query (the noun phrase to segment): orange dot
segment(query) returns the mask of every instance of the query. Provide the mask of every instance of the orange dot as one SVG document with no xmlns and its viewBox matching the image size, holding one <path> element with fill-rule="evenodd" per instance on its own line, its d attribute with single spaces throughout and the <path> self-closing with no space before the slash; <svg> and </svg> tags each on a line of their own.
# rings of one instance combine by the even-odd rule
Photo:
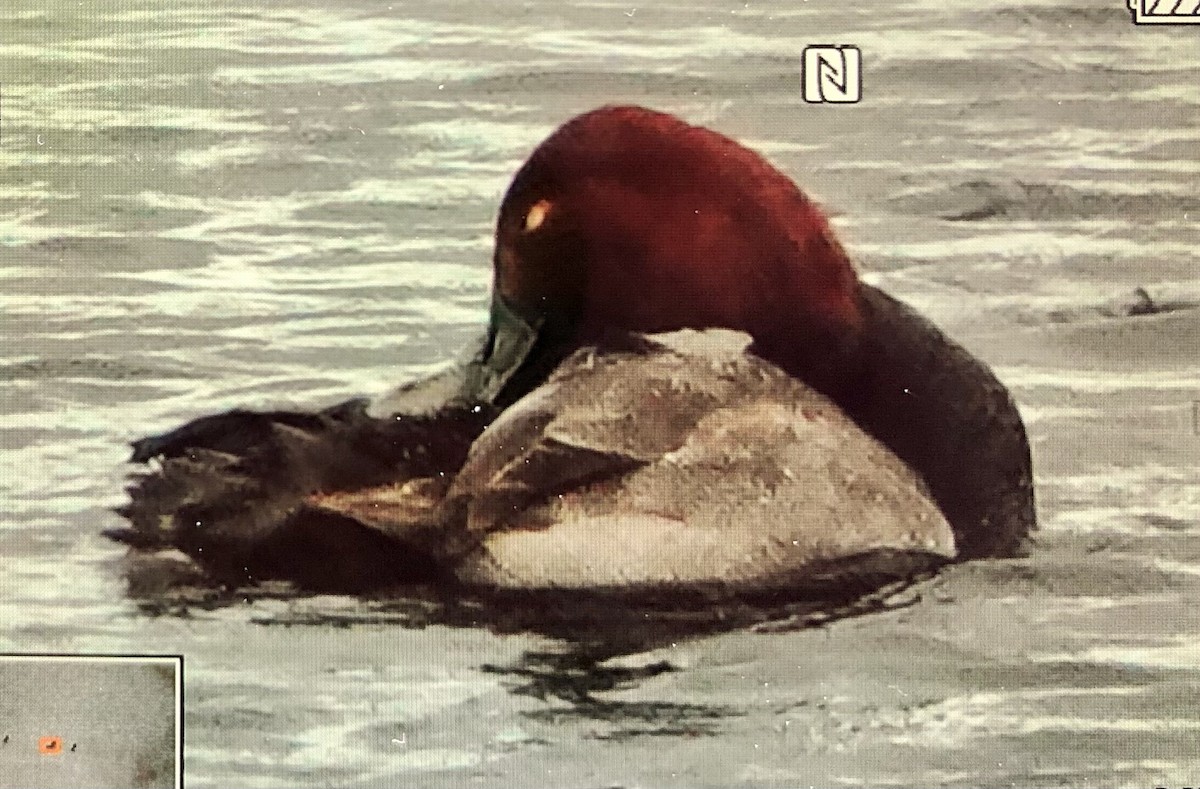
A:
<svg viewBox="0 0 1200 789">
<path fill-rule="evenodd" d="M 47 736 L 39 738 L 38 743 L 38 747 L 39 753 L 47 755 L 59 755 L 62 751 L 62 738 L 55 736 Z"/>
</svg>

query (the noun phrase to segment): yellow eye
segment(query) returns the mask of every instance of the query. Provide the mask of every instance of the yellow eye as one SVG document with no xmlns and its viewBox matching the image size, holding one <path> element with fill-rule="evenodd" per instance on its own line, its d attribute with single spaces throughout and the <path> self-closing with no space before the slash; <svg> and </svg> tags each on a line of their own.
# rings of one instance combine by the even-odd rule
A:
<svg viewBox="0 0 1200 789">
<path fill-rule="evenodd" d="M 549 200 L 543 199 L 534 203 L 529 209 L 526 215 L 524 225 L 524 232 L 531 232 L 537 230 L 544 222 L 550 211 L 552 205 Z"/>
</svg>

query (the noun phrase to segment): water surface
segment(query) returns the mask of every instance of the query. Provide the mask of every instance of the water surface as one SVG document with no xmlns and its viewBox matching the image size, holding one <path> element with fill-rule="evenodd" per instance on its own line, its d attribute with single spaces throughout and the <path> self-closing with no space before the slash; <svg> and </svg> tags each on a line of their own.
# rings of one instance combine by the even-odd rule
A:
<svg viewBox="0 0 1200 789">
<path fill-rule="evenodd" d="M 8 0 L 0 14 L 0 504 L 0 651 L 176 652 L 186 654 L 188 787 L 860 785 L 1177 786 L 1198 780 L 1200 617 L 1189 602 L 1200 590 L 1200 439 L 1193 423 L 1200 318 L 1194 309 L 1127 317 L 1138 286 L 1159 303 L 1187 307 L 1198 299 L 1200 99 L 1195 28 L 1133 28 L 1123 2 L 954 3 L 892 0 L 866 8 L 831 2 L 626 5 L 609 3 L 427 4 L 290 0 L 138 0 L 93 4 Z M 315 405 L 385 390 L 457 354 L 486 320 L 493 214 L 510 175 L 540 138 L 567 117 L 606 102 L 639 102 L 714 127 L 759 149 L 826 206 L 865 278 L 915 304 L 994 366 L 1016 395 L 1033 438 L 1042 530 L 1031 558 L 961 565 L 909 593 L 912 604 L 815 628 L 772 632 L 736 630 L 590 664 L 557 639 L 417 621 L 379 601 L 334 597 L 268 598 L 152 616 L 126 595 L 118 548 L 98 535 L 116 520 L 128 440 L 231 406 Z M 831 41 L 863 48 L 865 100 L 854 106 L 806 105 L 800 94 L 801 49 Z"/>
</svg>

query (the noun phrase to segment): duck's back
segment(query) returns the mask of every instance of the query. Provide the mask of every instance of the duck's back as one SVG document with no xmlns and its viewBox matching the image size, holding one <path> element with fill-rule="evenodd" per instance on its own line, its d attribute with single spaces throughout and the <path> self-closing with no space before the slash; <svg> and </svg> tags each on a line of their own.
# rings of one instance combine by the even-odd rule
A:
<svg viewBox="0 0 1200 789">
<path fill-rule="evenodd" d="M 472 586 L 508 589 L 578 589 L 749 593 L 820 587 L 859 574 L 903 576 L 955 556 L 951 530 L 915 473 L 822 395 L 746 351 L 748 336 L 713 330 L 656 336 L 644 348 L 579 350 L 546 383 L 503 413 L 476 441 L 447 495 L 446 504 L 460 516 L 471 546 L 456 559 L 456 576 Z"/>
</svg>

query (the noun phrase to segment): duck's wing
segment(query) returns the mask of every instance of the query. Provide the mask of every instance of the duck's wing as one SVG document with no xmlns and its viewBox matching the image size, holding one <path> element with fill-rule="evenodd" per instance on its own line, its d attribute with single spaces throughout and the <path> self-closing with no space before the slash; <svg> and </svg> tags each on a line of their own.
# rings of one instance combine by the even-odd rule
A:
<svg viewBox="0 0 1200 789">
<path fill-rule="evenodd" d="M 502 430 L 477 442 L 471 451 L 472 458 L 457 476 L 420 477 L 367 488 L 309 496 L 304 503 L 322 512 L 349 518 L 448 565 L 478 544 L 488 532 L 505 528 L 530 528 L 537 525 L 522 517 L 526 510 L 556 495 L 616 478 L 645 464 L 649 459 L 614 442 L 595 442 L 570 430 L 570 415 L 524 408 L 519 417 L 507 421 Z"/>
<path fill-rule="evenodd" d="M 313 504 L 311 494 L 390 484 L 453 471 L 463 462 L 470 445 L 490 416 L 482 408 L 447 408 L 433 415 L 374 418 L 367 414 L 364 401 L 353 401 L 314 413 L 234 411 L 197 420 L 171 432 L 134 443 L 134 461 L 155 461 L 157 467 L 132 476 L 129 503 L 118 509 L 130 526 L 105 532 L 110 537 L 142 550 L 170 547 L 183 551 L 219 580 L 236 584 L 268 578 L 286 578 L 314 588 L 363 589 L 429 570 L 427 558 L 370 525 Z"/>
<path fill-rule="evenodd" d="M 520 516 L 532 506 L 582 488 L 605 485 L 653 462 L 681 446 L 696 423 L 711 409 L 719 396 L 712 388 L 688 382 L 683 358 L 654 346 L 617 349 L 584 348 L 568 358 L 545 384 L 509 408 L 480 435 L 447 495 L 447 506 L 458 507 L 467 531 L 478 539 L 490 531 L 507 528 L 532 529 L 540 525 Z"/>
<path fill-rule="evenodd" d="M 431 558 L 443 555 L 444 534 L 451 528 L 442 505 L 452 476 L 440 474 L 428 477 L 418 476 L 388 484 L 360 489 L 314 493 L 305 499 L 304 506 L 325 514 L 344 517 L 371 528 L 398 543 L 410 546 Z"/>
<path fill-rule="evenodd" d="M 691 600 L 737 596 L 804 594 L 838 597 L 930 570 L 955 556 L 951 530 L 913 471 L 859 427 L 830 400 L 764 364 L 748 361 L 736 369 L 731 393 L 705 408 L 698 423 L 678 433 L 683 443 L 617 479 L 578 487 L 554 498 L 545 496 L 484 536 L 479 548 L 460 563 L 457 577 L 468 585 L 499 589 L 589 590 Z M 694 359 L 690 382 L 701 387 L 720 380 L 702 358 Z"/>
<path fill-rule="evenodd" d="M 647 354 L 658 347 L 623 335 L 613 338 L 602 351 L 594 347 L 580 351 L 563 362 L 552 379 L 504 410 L 496 419 L 477 417 L 478 433 L 486 421 L 491 426 L 451 463 L 411 465 L 406 473 L 373 474 L 361 470 L 355 478 L 363 484 L 351 486 L 338 481 L 300 486 L 312 492 L 302 498 L 302 507 L 322 514 L 352 520 L 392 539 L 449 562 L 478 541 L 483 533 L 512 524 L 525 508 L 563 492 L 615 477 L 647 463 L 683 441 L 677 432 L 666 439 L 655 423 L 665 418 L 680 421 L 677 412 L 639 412 L 638 390 L 667 384 L 648 376 L 633 382 L 604 374 L 621 354 Z M 463 410 L 477 415 L 478 406 Z"/>
</svg>

